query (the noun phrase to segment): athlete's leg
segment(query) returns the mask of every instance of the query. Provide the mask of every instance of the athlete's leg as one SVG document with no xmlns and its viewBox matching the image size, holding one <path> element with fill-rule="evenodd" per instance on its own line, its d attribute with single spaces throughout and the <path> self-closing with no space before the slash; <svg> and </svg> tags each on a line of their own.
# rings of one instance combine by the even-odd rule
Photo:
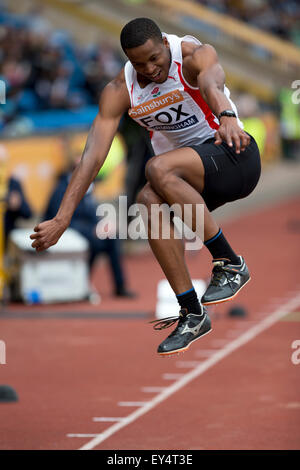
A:
<svg viewBox="0 0 300 470">
<path fill-rule="evenodd" d="M 192 230 L 202 237 L 205 244 L 214 258 L 224 258 L 235 264 L 239 264 L 240 260 L 230 246 L 216 222 L 212 216 L 201 194 L 204 189 L 204 178 L 205 172 L 203 163 L 197 152 L 191 148 L 184 148 L 150 159 L 146 167 L 146 177 L 159 195 L 171 205 L 175 203 L 180 204 L 184 213 L 184 204 L 192 205 Z M 204 209 L 204 227 L 200 227 L 200 233 L 197 233 L 197 209 L 199 204 L 203 205 Z M 185 221 L 190 221 L 186 217 Z"/>
<path fill-rule="evenodd" d="M 180 294 L 191 289 L 192 285 L 191 279 L 187 269 L 184 257 L 184 245 L 182 240 L 174 237 L 175 228 L 172 220 L 170 220 L 169 227 L 165 227 L 165 229 L 169 229 L 170 237 L 167 239 L 162 239 L 161 232 L 162 227 L 157 228 L 153 226 L 154 220 L 151 221 L 151 207 L 165 203 L 165 201 L 159 196 L 154 191 L 148 182 L 138 195 L 137 202 L 144 205 L 147 209 L 148 220 L 146 221 L 148 225 L 148 240 L 151 248 L 164 273 L 176 295 Z M 155 240 L 152 236 L 154 231 L 159 232 L 159 238 Z M 167 219 L 164 223 L 168 223 Z"/>
<path fill-rule="evenodd" d="M 210 213 L 201 194 L 204 188 L 204 167 L 201 159 L 195 150 L 186 147 L 153 158 L 149 160 L 146 166 L 146 178 L 157 193 L 170 205 L 177 203 L 181 205 L 184 212 L 184 204 L 193 204 L 192 221 L 192 230 L 196 231 L 196 214 L 197 204 L 202 204 L 204 207 L 204 241 L 209 239 L 216 235 L 219 229 L 218 225 Z"/>
<path fill-rule="evenodd" d="M 184 246 L 182 240 L 175 238 L 175 228 L 172 220 L 166 218 L 163 223 L 169 223 L 170 238 L 163 239 L 160 235 L 158 239 L 152 237 L 154 231 L 162 236 L 162 219 L 154 218 L 150 216 L 153 205 L 157 206 L 165 203 L 162 198 L 158 196 L 148 183 L 140 192 L 137 199 L 139 204 L 143 204 L 147 208 L 148 220 L 144 220 L 148 225 L 148 237 L 151 248 L 166 276 L 177 297 L 178 302 L 181 307 L 179 317 L 174 317 L 170 320 L 164 319 L 156 322 L 155 328 L 159 329 L 171 326 L 178 321 L 177 327 L 158 347 L 158 353 L 162 355 L 167 355 L 172 354 L 186 350 L 192 342 L 206 334 L 211 330 L 211 323 L 206 311 L 200 304 L 190 278 L 184 259 Z M 161 229 L 158 233 L 157 226 L 153 227 L 157 222 Z"/>
<path fill-rule="evenodd" d="M 196 231 L 196 211 L 199 204 L 204 204 L 204 240 L 214 259 L 214 268 L 211 282 L 201 300 L 204 305 L 222 302 L 233 298 L 246 283 L 251 279 L 246 265 L 242 257 L 236 255 L 219 229 L 208 209 L 203 198 L 200 193 L 204 190 L 204 166 L 197 152 L 190 148 L 182 148 L 151 159 L 148 163 L 146 169 L 146 177 L 155 190 L 169 205 L 180 204 L 184 215 L 184 205 L 193 204 L 192 230 Z M 221 260 L 217 260 L 213 253 L 220 253 Z M 235 178 L 239 183 L 240 177 L 236 172 Z M 237 190 L 236 199 L 240 196 Z M 230 197 L 235 195 L 232 190 Z M 230 186 L 230 180 L 227 185 Z"/>
</svg>

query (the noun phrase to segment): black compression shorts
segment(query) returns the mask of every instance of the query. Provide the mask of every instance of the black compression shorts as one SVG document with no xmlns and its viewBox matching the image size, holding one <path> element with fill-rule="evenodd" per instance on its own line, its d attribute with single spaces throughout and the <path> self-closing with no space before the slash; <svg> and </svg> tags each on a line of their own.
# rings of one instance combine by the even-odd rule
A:
<svg viewBox="0 0 300 470">
<path fill-rule="evenodd" d="M 219 145 L 214 144 L 215 138 L 209 139 L 202 144 L 188 146 L 195 150 L 201 158 L 205 169 L 204 182 L 204 188 L 202 196 L 209 210 L 212 211 L 228 202 L 237 200 L 248 196 L 255 188 L 259 180 L 261 172 L 261 164 L 259 150 L 254 138 L 250 135 L 251 141 L 245 150 L 240 152 L 239 154 L 235 153 L 235 146 L 229 147 L 224 141 Z"/>
</svg>

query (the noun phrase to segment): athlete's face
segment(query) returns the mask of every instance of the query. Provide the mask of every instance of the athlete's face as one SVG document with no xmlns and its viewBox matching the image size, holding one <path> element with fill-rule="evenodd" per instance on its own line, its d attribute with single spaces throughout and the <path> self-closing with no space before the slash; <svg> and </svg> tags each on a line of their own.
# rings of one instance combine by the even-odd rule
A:
<svg viewBox="0 0 300 470">
<path fill-rule="evenodd" d="M 166 38 L 163 38 L 163 43 L 155 40 L 149 39 L 143 45 L 126 50 L 126 55 L 139 75 L 147 79 L 156 83 L 163 83 L 168 77 L 171 59 L 169 44 Z"/>
</svg>

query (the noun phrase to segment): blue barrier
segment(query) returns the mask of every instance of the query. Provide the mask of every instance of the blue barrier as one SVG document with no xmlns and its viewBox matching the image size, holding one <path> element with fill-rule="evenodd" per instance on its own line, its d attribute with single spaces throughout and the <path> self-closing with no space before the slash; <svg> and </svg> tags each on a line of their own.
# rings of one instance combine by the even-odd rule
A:
<svg viewBox="0 0 300 470">
<path fill-rule="evenodd" d="M 25 117 L 31 121 L 34 129 L 34 131 L 58 131 L 62 128 L 80 128 L 89 126 L 97 115 L 98 109 L 97 105 L 84 107 L 77 110 L 55 110 L 23 113 L 18 117 Z"/>
</svg>

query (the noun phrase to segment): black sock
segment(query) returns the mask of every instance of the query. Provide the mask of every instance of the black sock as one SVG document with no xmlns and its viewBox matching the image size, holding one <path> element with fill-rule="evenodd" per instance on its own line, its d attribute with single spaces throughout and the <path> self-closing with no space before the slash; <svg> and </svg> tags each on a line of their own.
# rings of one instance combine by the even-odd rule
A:
<svg viewBox="0 0 300 470">
<path fill-rule="evenodd" d="M 202 313 L 201 305 L 200 304 L 195 290 L 193 288 L 176 296 L 178 301 L 181 308 L 185 308 L 187 309 L 189 313 L 197 314 L 201 315 Z"/>
<path fill-rule="evenodd" d="M 214 259 L 224 258 L 229 260 L 231 264 L 239 265 L 241 262 L 239 257 L 235 253 L 230 246 L 220 228 L 216 235 L 203 243 L 207 247 Z"/>
</svg>

